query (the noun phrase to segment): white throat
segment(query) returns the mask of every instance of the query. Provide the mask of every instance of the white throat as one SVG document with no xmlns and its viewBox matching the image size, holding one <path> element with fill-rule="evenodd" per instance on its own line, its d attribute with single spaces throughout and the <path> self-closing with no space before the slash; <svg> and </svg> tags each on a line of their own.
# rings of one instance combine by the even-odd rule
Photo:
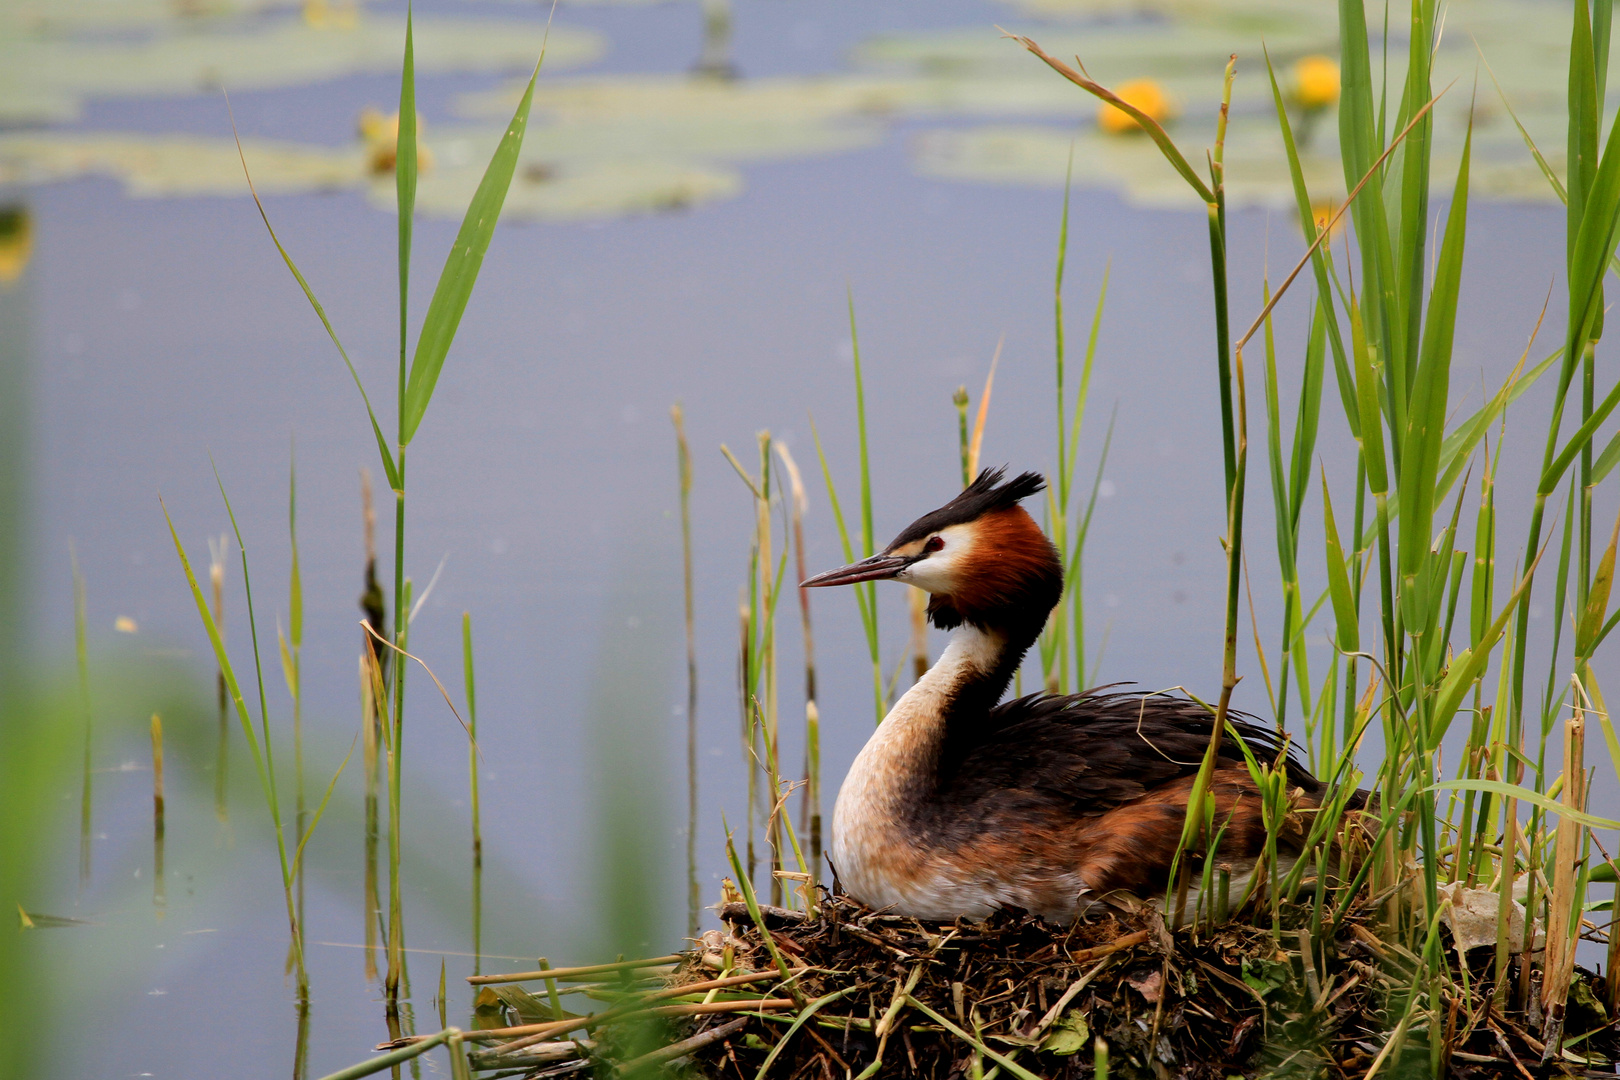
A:
<svg viewBox="0 0 1620 1080">
<path fill-rule="evenodd" d="M 873 907 L 903 904 L 908 898 L 905 869 L 924 856 L 913 845 L 904 819 L 908 806 L 926 798 L 937 768 L 940 748 L 945 736 L 946 712 L 961 683 L 989 675 L 1000 661 L 1006 640 L 970 624 L 956 628 L 939 660 L 899 699 L 857 756 L 840 789 L 833 816 L 830 853 L 845 889 Z"/>
</svg>

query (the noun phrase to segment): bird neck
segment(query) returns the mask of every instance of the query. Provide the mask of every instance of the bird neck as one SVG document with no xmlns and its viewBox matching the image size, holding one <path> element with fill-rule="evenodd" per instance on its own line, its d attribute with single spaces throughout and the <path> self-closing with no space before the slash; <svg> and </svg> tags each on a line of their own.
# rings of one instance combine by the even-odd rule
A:
<svg viewBox="0 0 1620 1080">
<path fill-rule="evenodd" d="M 1040 623 L 1013 621 L 1005 625 L 965 622 L 952 631 L 947 647 L 931 667 L 895 705 L 883 723 L 899 722 L 919 735 L 925 730 L 931 738 L 923 740 L 940 746 L 949 728 L 980 723 L 1006 692 L 1026 652 L 1039 635 Z"/>
</svg>

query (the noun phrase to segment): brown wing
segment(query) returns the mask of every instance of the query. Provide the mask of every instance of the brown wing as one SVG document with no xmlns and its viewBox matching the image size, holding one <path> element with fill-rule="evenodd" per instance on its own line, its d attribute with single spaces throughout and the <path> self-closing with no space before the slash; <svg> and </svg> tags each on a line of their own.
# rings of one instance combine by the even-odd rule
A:
<svg viewBox="0 0 1620 1080">
<path fill-rule="evenodd" d="M 1148 895 L 1164 890 L 1193 782 L 1212 730 L 1212 716 L 1200 703 L 1169 695 L 1093 691 L 1071 696 L 1037 695 L 1002 704 L 970 728 L 964 718 L 953 725 L 941 762 L 939 796 L 946 835 L 940 837 L 983 873 L 1002 865 L 1012 875 L 1057 881 L 1066 867 L 1097 895 L 1119 890 Z M 1265 834 L 1260 803 L 1238 741 L 1229 734 L 1221 744 L 1215 776 L 1216 818 L 1224 828 L 1221 857 L 1237 862 L 1251 860 L 1261 851 Z M 1304 789 L 1306 803 L 1319 802 L 1323 785 L 1288 755 L 1277 735 L 1245 719 L 1232 722 L 1258 761 L 1286 763 L 1291 787 Z M 1054 906 L 1073 899 L 1054 894 L 1049 901 Z M 1200 864 L 1202 851 L 1190 852 L 1192 866 Z"/>
<path fill-rule="evenodd" d="M 958 806 L 1002 799 L 1017 791 L 1063 804 L 1074 817 L 1094 817 L 1138 800 L 1153 790 L 1196 773 L 1209 741 L 1214 718 L 1201 703 L 1164 693 L 1110 693 L 1096 690 L 1074 695 L 1033 695 L 999 705 L 977 724 L 966 718 L 952 721 L 941 764 L 941 794 Z M 1284 747 L 1277 735 L 1244 717 L 1231 721 L 1258 761 L 1274 764 Z M 1246 771 L 1245 757 L 1235 738 L 1228 734 L 1221 745 L 1217 769 Z M 1316 795 L 1324 786 L 1291 756 L 1285 758 L 1291 785 Z"/>
</svg>

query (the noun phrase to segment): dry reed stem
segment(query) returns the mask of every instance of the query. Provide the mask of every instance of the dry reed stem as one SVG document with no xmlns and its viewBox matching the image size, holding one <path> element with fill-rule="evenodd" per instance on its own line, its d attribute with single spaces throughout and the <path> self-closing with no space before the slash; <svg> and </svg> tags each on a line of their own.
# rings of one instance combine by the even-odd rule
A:
<svg viewBox="0 0 1620 1080">
<path fill-rule="evenodd" d="M 993 389 L 993 385 L 1004 341 L 1004 337 L 998 341 L 987 376 L 976 415 L 973 431 L 968 451 L 968 468 L 969 480 L 978 474 L 983 436 L 985 431 L 988 411 Z"/>
<path fill-rule="evenodd" d="M 1547 1054 L 1554 1054 L 1562 1039 L 1564 1008 L 1573 974 L 1574 956 L 1579 934 L 1579 913 L 1573 911 L 1576 889 L 1576 863 L 1581 853 L 1586 828 L 1578 822 L 1560 819 L 1556 833 L 1552 888 L 1550 892 L 1542 1003 L 1547 1019 Z M 1564 725 L 1563 754 L 1564 784 L 1561 801 L 1566 808 L 1578 812 L 1585 809 L 1584 731 L 1587 702 L 1579 679 L 1572 676 L 1573 710 Z"/>
<path fill-rule="evenodd" d="M 468 976 L 466 980 L 469 984 L 477 986 L 540 980 L 577 981 L 582 978 L 600 974 L 673 965 L 685 958 L 685 954 L 678 953 L 657 957 L 601 964 L 501 974 Z"/>
<path fill-rule="evenodd" d="M 801 805 L 801 820 L 808 820 L 810 832 L 810 870 L 812 887 L 816 881 L 822 854 L 822 831 L 820 783 L 819 709 L 817 703 L 816 669 L 809 589 L 798 588 L 801 618 L 801 629 L 805 658 L 805 783 Z M 791 522 L 798 580 L 806 580 L 809 575 L 806 561 L 803 522 L 808 510 L 808 499 L 796 462 L 785 444 L 777 443 L 776 449 L 789 479 L 792 498 Z"/>
<path fill-rule="evenodd" d="M 488 1030 L 478 1033 L 481 1038 L 524 1036 L 496 1047 L 496 1052 L 504 1054 L 545 1040 L 555 1035 L 583 1028 L 593 1028 L 606 1023 L 657 1017 L 673 1017 L 749 1011 L 769 1011 L 791 1008 L 796 1004 L 792 998 L 767 998 L 727 1001 L 684 1003 L 643 1008 L 635 1007 L 614 1008 L 601 1013 L 552 1022 Z M 652 1000 L 651 995 L 638 1001 Z"/>
<path fill-rule="evenodd" d="M 739 1018 L 675 1043 L 653 1051 L 619 1066 L 619 1073 L 624 1074 L 634 1073 L 647 1066 L 673 1060 L 703 1048 L 741 1030 L 747 1023 L 747 1018 Z"/>
</svg>

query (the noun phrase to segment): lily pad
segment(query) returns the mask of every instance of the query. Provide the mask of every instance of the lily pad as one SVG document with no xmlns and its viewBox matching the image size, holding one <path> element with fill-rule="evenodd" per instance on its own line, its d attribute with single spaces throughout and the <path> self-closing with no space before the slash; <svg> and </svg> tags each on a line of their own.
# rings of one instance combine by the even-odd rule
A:
<svg viewBox="0 0 1620 1080">
<path fill-rule="evenodd" d="M 173 96 L 227 90 L 260 90 L 305 85 L 354 74 L 392 74 L 398 71 L 405 30 L 403 18 L 360 15 L 349 27 L 317 27 L 298 17 L 233 23 L 204 32 L 170 32 L 138 37 L 60 38 L 6 34 L 0 24 L 0 125 L 34 124 L 74 119 L 87 99 L 135 96 Z M 415 25 L 417 76 L 451 72 L 521 70 L 532 67 L 546 38 L 544 24 L 536 22 L 420 18 Z M 604 40 L 594 32 L 553 28 L 545 51 L 550 72 L 596 59 L 604 51 Z"/>
</svg>

